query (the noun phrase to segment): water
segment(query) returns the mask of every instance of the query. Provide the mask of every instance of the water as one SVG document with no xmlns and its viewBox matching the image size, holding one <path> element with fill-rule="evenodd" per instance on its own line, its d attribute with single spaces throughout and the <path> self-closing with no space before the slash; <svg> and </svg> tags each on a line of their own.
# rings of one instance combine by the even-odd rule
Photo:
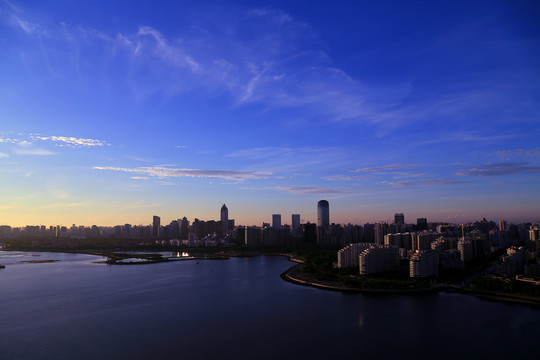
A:
<svg viewBox="0 0 540 360">
<path fill-rule="evenodd" d="M 104 258 L 80 254 L 35 253 L 40 256 L 6 256 L 14 253 L 0 252 L 0 263 L 8 266 L 0 271 L 0 359 L 179 359 L 234 358 L 238 359 L 365 358 L 370 359 L 391 357 L 452 359 L 458 357 L 488 359 L 536 357 L 540 348 L 538 341 L 540 310 L 518 305 L 487 301 L 458 294 L 434 294 L 410 296 L 371 296 L 330 292 L 291 284 L 281 280 L 278 275 L 293 264 L 280 257 L 234 258 L 227 260 L 180 261 L 147 265 L 112 266 L 93 263 Z M 61 260 L 53 263 L 21 263 L 20 260 Z"/>
</svg>

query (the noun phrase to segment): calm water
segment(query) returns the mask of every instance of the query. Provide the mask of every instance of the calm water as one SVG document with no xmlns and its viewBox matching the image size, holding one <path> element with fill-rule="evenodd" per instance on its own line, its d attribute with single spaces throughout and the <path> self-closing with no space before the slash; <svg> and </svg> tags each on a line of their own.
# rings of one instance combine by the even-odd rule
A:
<svg viewBox="0 0 540 360">
<path fill-rule="evenodd" d="M 92 263 L 103 259 L 95 256 L 76 254 L 36 253 L 39 257 L 19 256 L 0 251 L 0 263 L 8 266 L 0 272 L 0 359 L 205 359 L 213 357 L 243 359 L 272 359 L 389 358 L 422 358 L 435 357 L 444 359 L 467 358 L 495 359 L 510 358 L 537 358 L 540 348 L 540 310 L 517 305 L 492 302 L 456 294 L 437 294 L 414 296 L 380 296 L 348 295 L 293 285 L 281 280 L 279 274 L 292 264 L 285 259 L 278 257 L 235 258 L 226 260 L 184 261 L 147 265 L 113 266 Z M 61 260 L 54 263 L 21 263 L 20 260 L 49 260 Z"/>
</svg>

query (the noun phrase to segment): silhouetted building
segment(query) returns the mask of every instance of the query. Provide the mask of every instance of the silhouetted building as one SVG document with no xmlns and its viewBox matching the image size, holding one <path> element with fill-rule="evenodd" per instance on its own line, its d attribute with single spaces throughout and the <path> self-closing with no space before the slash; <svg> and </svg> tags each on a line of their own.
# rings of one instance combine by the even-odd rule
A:
<svg viewBox="0 0 540 360">
<path fill-rule="evenodd" d="M 245 241 L 245 245 L 249 247 L 257 247 L 261 245 L 261 229 L 260 229 L 256 227 L 245 227 L 245 233 L 244 237 Z"/>
<path fill-rule="evenodd" d="M 179 224 L 177 220 L 172 220 L 170 224 L 169 223 L 168 235 L 168 239 L 178 239 L 179 235 Z"/>
<path fill-rule="evenodd" d="M 272 228 L 278 229 L 281 228 L 281 214 L 273 214 L 272 217 Z"/>
<path fill-rule="evenodd" d="M 428 223 L 426 218 L 418 218 L 417 221 L 417 230 L 420 231 L 427 230 Z"/>
<path fill-rule="evenodd" d="M 292 214 L 291 228 L 291 232 L 295 235 L 300 227 L 300 214 Z"/>
<path fill-rule="evenodd" d="M 160 217 L 158 216 L 153 216 L 153 237 L 154 239 L 158 239 L 160 236 Z"/>
<path fill-rule="evenodd" d="M 382 245 L 384 242 L 384 237 L 388 232 L 388 224 L 384 223 L 376 223 L 374 226 L 374 242 L 377 244 Z"/>
<path fill-rule="evenodd" d="M 222 208 L 221 206 L 220 217 L 220 221 L 221 219 L 223 230 L 222 228 L 223 234 L 227 234 L 227 233 L 229 229 L 228 224 L 229 226 L 228 217 L 228 210 L 225 204 L 223 204 Z"/>
<path fill-rule="evenodd" d="M 182 221 L 181 219 L 180 230 L 180 240 L 188 240 L 189 230 L 189 222 L 186 217 L 183 217 Z"/>
<path fill-rule="evenodd" d="M 317 226 L 322 227 L 329 227 L 330 223 L 329 216 L 329 202 L 326 200 L 320 200 L 317 205 L 317 216 L 318 214 Z"/>
<path fill-rule="evenodd" d="M 301 224 L 303 236 L 302 237 L 302 243 L 303 243 L 309 246 L 313 246 L 317 241 L 317 232 L 316 228 L 317 228 L 316 224 L 308 222 L 302 225 Z"/>
<path fill-rule="evenodd" d="M 380 245 L 378 246 L 372 246 L 362 252 L 359 256 L 359 271 L 361 275 L 383 272 L 395 271 L 399 269 L 399 252 L 398 248 L 393 246 Z"/>
<path fill-rule="evenodd" d="M 320 200 L 317 205 L 317 243 L 321 246 L 325 246 L 330 244 L 330 231 L 329 226 L 330 228 L 329 211 L 329 204 L 327 200 Z"/>
</svg>

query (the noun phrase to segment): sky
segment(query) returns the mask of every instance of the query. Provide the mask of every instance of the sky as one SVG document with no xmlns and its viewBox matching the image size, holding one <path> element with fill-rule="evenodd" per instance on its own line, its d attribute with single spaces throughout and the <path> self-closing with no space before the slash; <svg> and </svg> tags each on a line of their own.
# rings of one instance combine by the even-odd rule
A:
<svg viewBox="0 0 540 360">
<path fill-rule="evenodd" d="M 408 224 L 423 216 L 430 221 L 461 223 L 482 219 L 530 222 L 540 221 L 540 4 L 535 1 L 256 1 L 74 1 L 0 0 L 0 223 L 10 225 L 82 225 L 151 224 L 152 215 L 160 215 L 163 223 L 180 218 L 218 219 L 223 202 L 238 225 L 256 225 L 271 221 L 272 214 L 282 214 L 282 223 L 290 223 L 291 214 L 301 214 L 302 222 L 316 221 L 316 203 L 323 198 L 330 202 L 330 222 L 360 224 L 392 220 L 395 212 L 403 213 Z"/>
</svg>

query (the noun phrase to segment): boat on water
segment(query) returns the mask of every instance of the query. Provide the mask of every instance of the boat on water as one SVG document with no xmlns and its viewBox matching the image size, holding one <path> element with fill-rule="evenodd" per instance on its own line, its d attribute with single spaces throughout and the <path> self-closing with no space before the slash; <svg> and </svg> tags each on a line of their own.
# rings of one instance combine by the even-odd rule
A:
<svg viewBox="0 0 540 360">
<path fill-rule="evenodd" d="M 5 267 L 5 265 L 1 265 L 0 263 L 0 269 L 6 268 Z"/>
</svg>

